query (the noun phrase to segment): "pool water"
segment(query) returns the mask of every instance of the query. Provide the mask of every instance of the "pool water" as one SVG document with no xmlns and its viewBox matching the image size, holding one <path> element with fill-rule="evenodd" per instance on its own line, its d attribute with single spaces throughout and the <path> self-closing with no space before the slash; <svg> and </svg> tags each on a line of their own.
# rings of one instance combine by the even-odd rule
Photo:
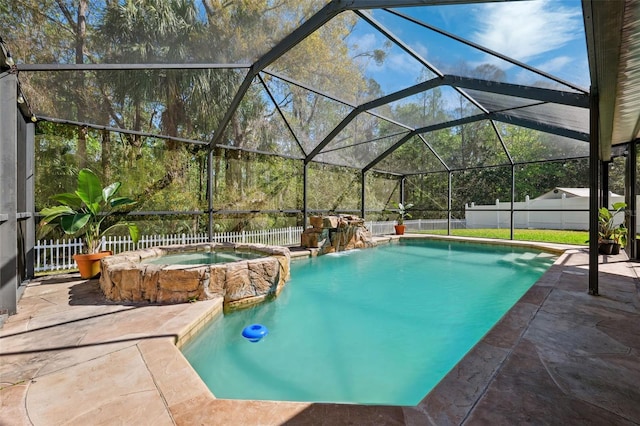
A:
<svg viewBox="0 0 640 426">
<path fill-rule="evenodd" d="M 416 405 L 513 305 L 537 280 L 556 258 L 546 253 L 507 247 L 431 241 L 408 241 L 292 262 L 290 282 L 277 299 L 247 310 L 237 311 L 216 319 L 183 348 L 183 353 L 217 398 L 401 405 Z M 241 334 L 244 327 L 254 323 L 263 324 L 270 332 L 259 343 L 249 343 Z"/>
<path fill-rule="evenodd" d="M 194 252 L 171 254 L 143 260 L 141 263 L 167 265 L 191 265 L 208 264 L 227 263 L 242 260 L 249 260 L 266 256 L 264 254 L 247 252 L 221 251 L 223 252 Z"/>
</svg>

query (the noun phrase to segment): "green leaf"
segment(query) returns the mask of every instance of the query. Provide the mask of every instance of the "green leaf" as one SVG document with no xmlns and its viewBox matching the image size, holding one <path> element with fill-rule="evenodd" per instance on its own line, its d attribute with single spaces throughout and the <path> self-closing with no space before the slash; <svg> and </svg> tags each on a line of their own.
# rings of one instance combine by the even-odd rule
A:
<svg viewBox="0 0 640 426">
<path fill-rule="evenodd" d="M 44 238 L 57 227 L 57 223 L 56 225 L 52 225 L 48 223 L 41 221 L 39 225 L 37 230 L 37 234 L 36 238 L 39 240 Z"/>
<path fill-rule="evenodd" d="M 116 194 L 122 184 L 119 182 L 114 182 L 106 187 L 102 190 L 102 196 L 104 201 L 109 202 L 112 196 Z"/>
<path fill-rule="evenodd" d="M 58 206 L 43 208 L 40 213 L 44 216 L 48 216 L 56 214 L 71 213 L 71 214 L 75 213 L 75 210 L 68 206 L 64 205 L 60 205 Z"/>
<path fill-rule="evenodd" d="M 627 204 L 624 202 L 616 202 L 615 204 L 614 202 L 612 206 L 614 210 L 621 210 L 625 208 L 626 208 Z"/>
<path fill-rule="evenodd" d="M 611 214 L 607 208 L 605 207 L 601 207 L 599 210 L 599 217 L 604 220 L 608 220 L 611 216 Z"/>
<path fill-rule="evenodd" d="M 78 196 L 85 204 L 93 214 L 98 214 L 100 211 L 100 202 L 102 199 L 102 190 L 99 178 L 89 169 L 82 169 L 78 175 L 78 186 L 76 192 Z"/>
<path fill-rule="evenodd" d="M 75 234 L 81 230 L 89 221 L 91 219 L 92 215 L 88 213 L 83 214 L 76 214 L 72 216 L 66 216 L 62 217 L 61 222 L 61 226 L 63 230 L 66 234 Z"/>
<path fill-rule="evenodd" d="M 133 205 L 137 202 L 127 197 L 120 197 L 112 200 L 110 202 L 111 207 L 113 208 L 121 206 Z"/>
<path fill-rule="evenodd" d="M 71 207 L 63 205 L 47 208 L 42 209 L 40 213 L 44 216 L 41 222 L 49 223 L 61 216 L 72 215 L 76 214 L 76 211 L 71 208 Z"/>
<path fill-rule="evenodd" d="M 82 204 L 82 200 L 78 196 L 77 194 L 73 193 L 63 193 L 52 196 L 51 199 L 67 206 L 72 207 L 76 209 L 80 208 Z"/>
<path fill-rule="evenodd" d="M 129 229 L 129 233 L 132 240 L 134 244 L 138 243 L 140 237 L 140 233 L 139 229 L 135 223 L 127 223 L 127 225 Z"/>
</svg>

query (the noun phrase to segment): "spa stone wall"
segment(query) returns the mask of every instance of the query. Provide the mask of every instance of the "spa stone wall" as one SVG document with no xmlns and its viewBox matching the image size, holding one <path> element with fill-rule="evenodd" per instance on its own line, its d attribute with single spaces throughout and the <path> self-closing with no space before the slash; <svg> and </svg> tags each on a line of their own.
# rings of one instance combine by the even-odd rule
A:
<svg viewBox="0 0 640 426">
<path fill-rule="evenodd" d="M 232 309 L 257 303 L 269 297 L 278 295 L 290 276 L 290 251 L 285 247 L 271 246 L 256 244 L 206 243 L 200 244 L 167 246 L 127 252 L 107 257 L 102 260 L 101 267 L 100 287 L 108 299 L 115 301 L 161 303 L 177 303 L 223 297 L 225 309 Z M 140 262 L 146 259 L 172 254 L 198 252 L 248 252 L 264 254 L 263 258 L 207 265 L 160 265 Z"/>
</svg>

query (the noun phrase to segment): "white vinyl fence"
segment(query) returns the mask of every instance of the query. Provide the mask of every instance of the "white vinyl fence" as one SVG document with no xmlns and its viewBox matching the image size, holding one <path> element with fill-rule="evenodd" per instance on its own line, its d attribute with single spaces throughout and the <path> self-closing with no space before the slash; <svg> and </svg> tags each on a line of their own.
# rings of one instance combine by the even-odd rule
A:
<svg viewBox="0 0 640 426">
<path fill-rule="evenodd" d="M 78 238 L 69 240 L 38 240 L 34 248 L 35 252 L 35 272 L 56 271 L 73 269 L 77 268 L 72 256 L 81 252 L 83 247 L 82 240 Z M 286 246 L 296 246 L 300 244 L 301 235 L 303 231 L 303 227 L 290 227 L 275 229 L 235 232 L 217 233 L 213 235 L 213 242 L 249 243 Z M 159 246 L 179 244 L 191 244 L 209 241 L 206 233 L 198 234 L 148 235 L 141 236 L 136 246 L 128 236 L 108 237 L 103 238 L 101 249 L 119 253 L 124 251 Z M 447 229 L 447 220 L 435 220 L 418 219 L 404 221 L 408 231 Z M 394 233 L 394 221 L 377 222 L 369 221 L 364 223 L 374 236 Z M 465 228 L 465 220 L 451 220 L 452 229 Z"/>
<path fill-rule="evenodd" d="M 548 229 L 571 230 L 589 230 L 589 197 L 577 197 L 565 198 L 563 193 L 563 198 L 555 199 L 536 199 L 530 200 L 527 196 L 525 202 L 514 202 L 514 209 L 523 211 L 514 211 L 514 227 L 518 229 Z M 495 205 L 467 205 L 465 210 L 466 224 L 468 229 L 481 228 L 510 228 L 511 214 L 511 202 L 501 202 L 497 199 Z M 623 196 L 609 195 L 609 208 L 612 208 L 612 203 L 625 201 Z M 619 225 L 625 217 L 621 213 L 615 220 Z M 640 222 L 636 231 L 640 232 Z M 640 196 L 637 201 L 640 202 Z"/>
</svg>

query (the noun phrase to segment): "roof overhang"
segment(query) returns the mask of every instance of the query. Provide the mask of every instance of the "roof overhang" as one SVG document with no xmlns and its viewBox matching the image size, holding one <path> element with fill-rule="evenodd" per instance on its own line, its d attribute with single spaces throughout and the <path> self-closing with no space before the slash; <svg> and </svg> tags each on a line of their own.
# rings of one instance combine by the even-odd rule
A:
<svg viewBox="0 0 640 426">
<path fill-rule="evenodd" d="M 597 94 L 599 98 L 600 158 L 605 161 L 610 159 L 612 146 L 624 144 L 638 139 L 640 128 L 640 5 L 637 0 L 582 0 L 583 6 L 586 36 L 589 58 L 589 64 L 592 81 L 592 93 Z"/>
</svg>

